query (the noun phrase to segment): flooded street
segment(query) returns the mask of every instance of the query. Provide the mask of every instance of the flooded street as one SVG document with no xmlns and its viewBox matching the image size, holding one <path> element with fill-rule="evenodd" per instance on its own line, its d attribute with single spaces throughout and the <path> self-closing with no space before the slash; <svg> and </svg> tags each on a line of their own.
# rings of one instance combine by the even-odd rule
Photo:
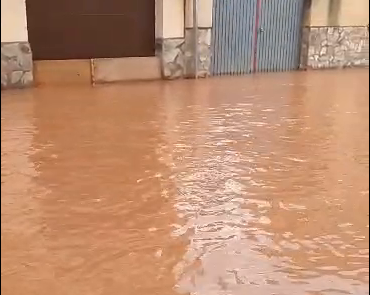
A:
<svg viewBox="0 0 370 295">
<path fill-rule="evenodd" d="M 369 71 L 364 70 L 323 71 L 214 78 L 205 80 L 141 83 L 92 87 L 59 87 L 3 92 L 1 104 L 2 229 L 1 240 L 1 259 L 2 291 L 4 295 L 175 295 L 180 294 L 203 295 L 304 295 L 369 294 Z"/>
</svg>

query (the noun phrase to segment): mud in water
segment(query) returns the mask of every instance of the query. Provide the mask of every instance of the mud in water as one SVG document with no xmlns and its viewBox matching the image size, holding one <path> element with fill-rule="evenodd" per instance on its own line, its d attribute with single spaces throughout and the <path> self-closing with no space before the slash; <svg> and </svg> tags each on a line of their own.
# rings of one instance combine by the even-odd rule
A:
<svg viewBox="0 0 370 295">
<path fill-rule="evenodd" d="M 175 294 L 210 295 L 298 295 L 369 294 L 369 99 L 369 70 L 348 70 L 215 78 L 206 80 L 142 83 L 88 87 L 41 88 L 31 90 L 2 92 L 1 125 L 2 208 L 1 259 L 2 291 L 4 295 L 170 295 Z"/>
</svg>

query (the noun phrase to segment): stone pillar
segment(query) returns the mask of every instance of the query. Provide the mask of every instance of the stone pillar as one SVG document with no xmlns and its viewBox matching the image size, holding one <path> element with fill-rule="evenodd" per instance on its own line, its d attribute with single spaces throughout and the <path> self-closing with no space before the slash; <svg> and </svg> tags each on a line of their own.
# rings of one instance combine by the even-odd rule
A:
<svg viewBox="0 0 370 295">
<path fill-rule="evenodd" d="M 161 68 L 162 78 L 167 79 L 173 79 L 185 77 L 185 62 L 184 45 L 185 41 L 184 28 L 184 0 L 156 0 L 156 55 L 161 59 Z"/>
<path fill-rule="evenodd" d="M 33 65 L 31 48 L 28 39 L 25 0 L 1 0 L 1 89 L 16 88 L 21 88 L 29 86 L 33 84 Z"/>
<path fill-rule="evenodd" d="M 369 66 L 369 34 L 368 30 L 369 16 L 369 0 L 347 1 L 339 1 L 337 7 L 332 5 L 332 0 L 311 0 L 306 2 L 311 4 L 309 14 L 303 30 L 302 41 L 301 68 L 315 69 L 330 68 L 338 68 L 360 66 Z"/>
<path fill-rule="evenodd" d="M 195 76 L 193 55 L 194 51 L 193 21 L 192 19 L 193 11 L 192 4 L 193 0 L 157 0 L 156 5 L 156 31 L 157 55 L 161 58 L 162 74 L 163 79 L 171 79 L 193 77 Z M 205 77 L 209 74 L 211 54 L 210 48 L 211 42 L 212 16 L 212 0 L 198 0 L 198 44 L 199 56 L 198 65 L 199 65 L 197 77 Z"/>
<path fill-rule="evenodd" d="M 193 0 L 186 0 L 185 17 L 185 33 L 186 51 L 188 58 L 187 60 L 188 62 L 187 68 L 190 75 L 195 76 L 195 74 L 199 77 L 205 77 L 209 76 L 210 72 L 211 58 L 211 46 L 212 26 L 212 22 L 213 0 L 198 0 L 198 71 L 199 72 L 195 73 L 194 64 L 194 44 L 193 13 Z"/>
</svg>

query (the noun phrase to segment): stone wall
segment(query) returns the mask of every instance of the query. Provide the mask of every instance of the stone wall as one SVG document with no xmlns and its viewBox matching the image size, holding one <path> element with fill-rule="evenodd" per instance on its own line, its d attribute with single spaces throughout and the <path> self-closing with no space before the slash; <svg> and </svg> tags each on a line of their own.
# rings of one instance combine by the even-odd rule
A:
<svg viewBox="0 0 370 295">
<path fill-rule="evenodd" d="M 18 88 L 22 88 L 33 85 L 33 67 L 32 54 L 30 46 L 28 42 L 11 42 L 7 43 L 1 43 L 1 89 Z"/>
<path fill-rule="evenodd" d="M 305 67 L 315 69 L 352 67 L 359 66 L 369 66 L 369 34 L 368 27 L 312 27 L 310 28 L 305 28 L 302 40 L 302 46 L 301 67 Z M 307 51 L 307 57 L 304 61 L 304 52 Z"/>
<path fill-rule="evenodd" d="M 193 29 L 185 29 L 185 38 L 179 38 L 161 39 L 157 40 L 157 54 L 161 60 L 161 67 L 162 77 L 165 79 L 190 78 L 195 76 L 194 61 L 193 55 L 194 49 L 194 36 Z M 200 28 L 198 31 L 198 68 L 197 77 L 207 77 L 210 71 L 211 49 L 210 50 L 211 42 L 211 28 Z"/>
<path fill-rule="evenodd" d="M 211 42 L 212 28 L 198 28 L 198 66 L 197 77 L 204 78 L 210 76 L 211 54 Z M 187 60 L 189 63 L 187 67 L 188 71 L 187 70 L 188 74 L 194 76 L 195 71 L 194 68 L 194 60 L 193 56 L 194 48 L 194 29 L 186 29 L 185 34 L 186 46 L 185 53 L 186 51 Z"/>
<path fill-rule="evenodd" d="M 160 58 L 161 68 L 161 74 L 162 78 L 167 79 L 175 79 L 184 77 L 186 73 L 185 70 L 185 54 L 184 50 L 185 38 L 169 38 L 167 39 L 158 39 L 156 42 L 156 55 Z"/>
</svg>

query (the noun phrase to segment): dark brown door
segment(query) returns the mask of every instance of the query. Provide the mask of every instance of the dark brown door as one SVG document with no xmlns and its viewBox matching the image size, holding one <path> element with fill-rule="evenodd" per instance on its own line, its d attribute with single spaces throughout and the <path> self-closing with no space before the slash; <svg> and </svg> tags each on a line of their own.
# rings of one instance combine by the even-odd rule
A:
<svg viewBox="0 0 370 295">
<path fill-rule="evenodd" d="M 126 57 L 154 56 L 155 52 L 155 0 L 26 0 L 29 38 L 33 54 L 34 60 L 51 60 Z"/>
</svg>

